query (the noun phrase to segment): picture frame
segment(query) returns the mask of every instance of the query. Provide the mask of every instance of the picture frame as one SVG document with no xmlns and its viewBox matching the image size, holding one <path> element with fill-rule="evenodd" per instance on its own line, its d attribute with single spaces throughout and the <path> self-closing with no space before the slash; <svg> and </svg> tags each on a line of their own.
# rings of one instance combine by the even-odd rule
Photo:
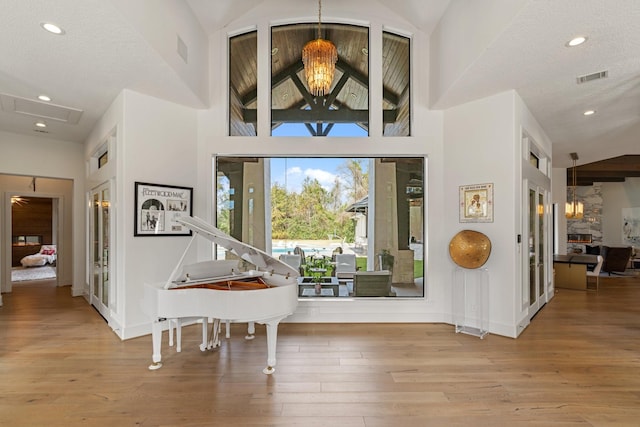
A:
<svg viewBox="0 0 640 427">
<path fill-rule="evenodd" d="M 493 222 L 493 212 L 494 208 L 493 197 L 493 183 L 482 183 L 484 184 L 465 185 L 459 187 L 459 222 L 469 223 L 470 222 Z"/>
<path fill-rule="evenodd" d="M 140 182 L 135 182 L 135 189 L 134 236 L 192 236 L 192 231 L 174 220 L 183 215 L 191 216 L 193 205 L 193 188 Z"/>
</svg>

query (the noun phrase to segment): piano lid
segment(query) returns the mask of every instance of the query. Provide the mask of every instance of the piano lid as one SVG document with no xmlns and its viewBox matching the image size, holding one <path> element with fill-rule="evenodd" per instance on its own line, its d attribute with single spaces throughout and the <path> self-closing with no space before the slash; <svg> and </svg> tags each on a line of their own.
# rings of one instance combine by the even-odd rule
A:
<svg viewBox="0 0 640 427">
<path fill-rule="evenodd" d="M 272 272 L 283 276 L 296 277 L 300 276 L 298 270 L 262 251 L 230 236 L 200 218 L 189 216 L 181 216 L 173 220 L 182 224 L 199 235 L 219 245 L 255 266 L 260 271 Z"/>
</svg>

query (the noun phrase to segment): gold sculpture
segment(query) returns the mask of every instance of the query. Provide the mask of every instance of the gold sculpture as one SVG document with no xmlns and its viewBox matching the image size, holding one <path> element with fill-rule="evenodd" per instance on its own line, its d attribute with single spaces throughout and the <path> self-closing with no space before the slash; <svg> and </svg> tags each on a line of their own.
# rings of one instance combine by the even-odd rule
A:
<svg viewBox="0 0 640 427">
<path fill-rule="evenodd" d="M 478 268 L 485 264 L 491 252 L 491 243 L 488 237 L 483 233 L 471 230 L 462 230 L 451 239 L 449 247 L 449 252 L 452 259 L 458 266 L 469 269 L 473 269 Z"/>
</svg>

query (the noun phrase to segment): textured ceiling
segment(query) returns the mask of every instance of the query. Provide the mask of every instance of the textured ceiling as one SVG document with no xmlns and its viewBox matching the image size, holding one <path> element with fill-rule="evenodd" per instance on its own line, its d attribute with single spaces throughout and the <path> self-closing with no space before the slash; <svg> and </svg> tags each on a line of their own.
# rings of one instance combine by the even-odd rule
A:
<svg viewBox="0 0 640 427">
<path fill-rule="evenodd" d="M 537 0 L 528 2 L 504 31 L 466 71 L 464 75 L 436 106 L 444 108 L 513 88 L 518 92 L 553 142 L 553 165 L 558 168 L 571 166 L 570 152 L 578 152 L 580 165 L 625 154 L 640 154 L 640 37 L 640 2 L 633 0 Z M 578 76 L 608 70 L 608 78 L 577 85 L 576 80 Z M 575 35 L 588 35 L 588 41 L 579 47 L 565 48 L 565 43 Z M 595 109 L 598 113 L 588 118 L 581 114 L 588 109 Z"/>
<path fill-rule="evenodd" d="M 558 168 L 571 166 L 570 152 L 578 152 L 581 164 L 628 154 L 640 154 L 640 29 L 640 2 L 633 0 L 519 0 L 522 6 L 517 14 L 471 63 L 431 108 L 442 109 L 509 89 L 516 89 L 553 142 L 553 165 Z M 131 16 L 157 16 L 142 13 L 152 2 L 117 0 L 0 0 L 0 94 L 33 100 L 40 92 L 50 94 L 55 105 L 83 111 L 76 125 L 54 122 L 47 128 L 48 137 L 82 143 L 88 136 L 95 123 L 122 90 L 128 88 L 197 108 L 206 107 L 206 101 L 184 79 L 176 65 L 167 60 L 157 40 Z M 212 34 L 258 7 L 277 5 L 291 0 L 187 0 L 161 3 L 155 10 L 161 14 L 163 7 L 188 6 L 204 34 Z M 374 13 L 391 11 L 428 34 L 435 28 L 447 7 L 466 0 L 372 0 Z M 1 110 L 0 129 L 11 132 L 35 134 L 33 117 Z M 63 37 L 50 36 L 38 27 L 41 21 L 54 21 L 66 28 L 67 35 Z M 609 77 L 577 86 L 575 77 L 608 69 Z M 568 50 L 563 43 L 576 34 L 588 34 L 588 43 Z M 323 10 L 327 11 L 340 0 L 323 0 Z M 597 115 L 585 117 L 580 113 L 588 108 L 597 109 Z M 501 1 L 486 1 L 496 7 Z M 313 10 L 318 3 L 309 1 Z"/>
</svg>

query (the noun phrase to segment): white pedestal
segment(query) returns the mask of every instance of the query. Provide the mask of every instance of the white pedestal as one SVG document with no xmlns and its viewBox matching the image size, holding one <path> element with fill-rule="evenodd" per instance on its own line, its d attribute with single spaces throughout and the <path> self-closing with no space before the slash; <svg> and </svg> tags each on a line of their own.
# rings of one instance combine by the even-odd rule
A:
<svg viewBox="0 0 640 427">
<path fill-rule="evenodd" d="M 468 269 L 456 267 L 453 273 L 453 284 L 452 307 L 453 319 L 456 333 L 463 333 L 476 336 L 482 339 L 488 333 L 489 323 L 489 273 L 486 268 L 472 269 Z"/>
</svg>

